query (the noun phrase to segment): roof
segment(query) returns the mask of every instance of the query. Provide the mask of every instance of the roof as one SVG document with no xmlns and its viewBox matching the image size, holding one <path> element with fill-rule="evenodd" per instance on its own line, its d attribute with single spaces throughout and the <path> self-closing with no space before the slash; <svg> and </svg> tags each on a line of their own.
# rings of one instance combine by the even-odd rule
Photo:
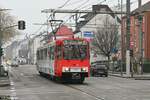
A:
<svg viewBox="0 0 150 100">
<path fill-rule="evenodd" d="M 85 20 L 83 21 L 81 21 L 77 24 L 79 27 L 80 28 L 87 24 L 88 22 L 96 16 L 96 14 L 88 13 L 84 15 L 80 18 L 85 18 Z M 105 11 L 103 10 L 113 12 L 109 7 L 108 5 L 103 5 L 99 4 L 97 5 L 93 5 L 93 11 Z M 121 19 L 120 21 L 119 17 L 117 17 L 117 21 L 120 23 L 121 23 Z M 115 18 L 115 14 L 109 14 L 114 18 Z"/>
<path fill-rule="evenodd" d="M 138 8 L 133 11 L 132 10 L 132 14 L 138 13 L 146 11 L 150 11 L 150 1 L 148 2 L 140 7 L 141 8 Z"/>
<path fill-rule="evenodd" d="M 71 29 L 70 29 L 65 25 L 61 25 L 59 29 L 57 30 L 56 35 L 56 36 L 60 36 L 73 35 L 74 34 Z"/>
</svg>

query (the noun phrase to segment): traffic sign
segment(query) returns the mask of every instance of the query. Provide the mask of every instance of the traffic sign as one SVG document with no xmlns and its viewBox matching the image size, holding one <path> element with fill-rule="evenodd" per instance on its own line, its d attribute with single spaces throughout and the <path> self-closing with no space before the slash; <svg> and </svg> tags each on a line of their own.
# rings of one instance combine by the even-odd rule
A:
<svg viewBox="0 0 150 100">
<path fill-rule="evenodd" d="M 84 31 L 86 32 L 83 32 L 83 36 L 86 38 L 93 38 L 94 37 L 93 32 L 88 31 Z"/>
<path fill-rule="evenodd" d="M 25 29 L 25 21 L 21 20 L 19 21 L 18 22 L 18 29 L 23 30 Z"/>
</svg>

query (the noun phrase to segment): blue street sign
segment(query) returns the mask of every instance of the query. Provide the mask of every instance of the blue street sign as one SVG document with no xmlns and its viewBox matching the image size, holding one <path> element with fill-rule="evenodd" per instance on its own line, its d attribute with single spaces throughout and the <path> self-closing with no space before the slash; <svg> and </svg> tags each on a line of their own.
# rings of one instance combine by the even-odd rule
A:
<svg viewBox="0 0 150 100">
<path fill-rule="evenodd" d="M 93 36 L 93 32 L 86 31 L 84 32 L 83 33 L 84 38 L 85 37 L 91 38 L 95 37 Z"/>
</svg>

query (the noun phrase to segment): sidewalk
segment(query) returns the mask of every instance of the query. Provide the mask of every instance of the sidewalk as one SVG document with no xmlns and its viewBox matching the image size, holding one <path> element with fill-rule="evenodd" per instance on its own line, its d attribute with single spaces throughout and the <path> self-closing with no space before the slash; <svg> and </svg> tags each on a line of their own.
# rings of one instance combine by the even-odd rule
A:
<svg viewBox="0 0 150 100">
<path fill-rule="evenodd" d="M 0 87 L 9 86 L 10 84 L 10 82 L 9 77 L 0 77 Z"/>
<path fill-rule="evenodd" d="M 150 73 L 145 73 L 141 75 L 134 74 L 132 78 L 131 76 L 132 75 L 128 76 L 124 73 L 123 73 L 122 77 L 120 72 L 113 72 L 115 73 L 109 72 L 109 75 L 112 76 L 124 78 L 131 78 L 137 80 L 150 80 Z"/>
</svg>

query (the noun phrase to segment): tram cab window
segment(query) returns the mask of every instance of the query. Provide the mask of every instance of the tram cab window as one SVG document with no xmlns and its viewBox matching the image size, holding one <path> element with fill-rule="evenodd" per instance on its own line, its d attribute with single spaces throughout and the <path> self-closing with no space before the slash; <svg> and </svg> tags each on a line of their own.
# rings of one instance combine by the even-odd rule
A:
<svg viewBox="0 0 150 100">
<path fill-rule="evenodd" d="M 63 51 L 64 59 L 68 60 L 71 59 L 82 59 L 80 60 L 85 59 L 86 59 L 87 55 L 87 45 L 65 45 L 64 48 L 64 53 Z"/>
<path fill-rule="evenodd" d="M 57 59 L 61 59 L 62 57 L 62 51 L 61 46 L 57 46 L 57 55 L 56 53 Z"/>
</svg>

